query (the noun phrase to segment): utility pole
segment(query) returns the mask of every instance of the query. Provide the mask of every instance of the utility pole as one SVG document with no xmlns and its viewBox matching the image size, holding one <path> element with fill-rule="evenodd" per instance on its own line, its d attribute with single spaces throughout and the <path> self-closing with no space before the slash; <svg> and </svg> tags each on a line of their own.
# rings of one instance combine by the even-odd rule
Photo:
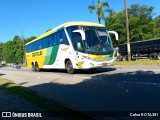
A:
<svg viewBox="0 0 160 120">
<path fill-rule="evenodd" d="M 20 21 L 21 27 L 21 36 L 22 42 L 23 46 L 22 44 L 23 48 L 23 56 L 22 61 L 24 64 L 25 60 L 25 53 L 24 42 L 23 29 L 23 25 Z"/>
<path fill-rule="evenodd" d="M 131 53 L 130 44 L 129 31 L 128 18 L 127 4 L 127 0 L 124 0 L 125 8 L 126 21 L 126 25 L 127 39 L 127 47 L 128 57 L 128 61 L 131 61 Z"/>
</svg>

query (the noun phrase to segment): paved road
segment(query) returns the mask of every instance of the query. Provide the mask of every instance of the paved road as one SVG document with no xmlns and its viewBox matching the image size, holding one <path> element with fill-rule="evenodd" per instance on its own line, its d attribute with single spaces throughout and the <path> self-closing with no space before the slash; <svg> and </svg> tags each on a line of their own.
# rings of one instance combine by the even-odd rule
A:
<svg viewBox="0 0 160 120">
<path fill-rule="evenodd" d="M 139 66 L 135 67 L 131 66 L 127 67 L 120 66 L 116 67 L 112 67 L 100 69 L 95 73 L 90 73 L 87 71 L 78 71 L 77 74 L 71 75 L 68 74 L 64 71 L 47 71 L 36 73 L 32 71 L 25 68 L 18 70 L 11 68 L 0 68 L 0 76 L 6 78 L 10 79 L 17 83 L 21 85 L 37 91 L 48 95 L 52 98 L 59 100 L 67 104 L 71 107 L 79 110 L 92 111 L 150 111 L 160 111 L 160 66 Z"/>
</svg>

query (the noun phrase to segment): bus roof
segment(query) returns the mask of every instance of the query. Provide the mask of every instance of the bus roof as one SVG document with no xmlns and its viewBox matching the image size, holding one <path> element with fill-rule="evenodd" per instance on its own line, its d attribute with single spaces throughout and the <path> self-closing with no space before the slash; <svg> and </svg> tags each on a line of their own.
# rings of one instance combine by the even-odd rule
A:
<svg viewBox="0 0 160 120">
<path fill-rule="evenodd" d="M 64 27 L 66 27 L 76 25 L 80 25 L 91 26 L 104 27 L 106 27 L 104 25 L 96 23 L 90 22 L 66 22 L 65 24 L 64 22 Z"/>
<path fill-rule="evenodd" d="M 89 26 L 106 27 L 104 25 L 96 23 L 90 22 L 67 22 L 65 23 L 50 30 L 41 35 L 35 39 L 27 43 L 26 44 L 26 45 L 38 40 L 47 36 L 65 27 L 73 26 L 76 25 Z"/>
</svg>

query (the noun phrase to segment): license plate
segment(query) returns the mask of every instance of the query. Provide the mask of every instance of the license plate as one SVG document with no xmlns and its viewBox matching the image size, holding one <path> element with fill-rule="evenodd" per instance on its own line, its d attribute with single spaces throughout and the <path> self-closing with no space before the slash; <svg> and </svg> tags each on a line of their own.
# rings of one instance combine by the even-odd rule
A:
<svg viewBox="0 0 160 120">
<path fill-rule="evenodd" d="M 107 63 L 102 63 L 102 66 L 107 66 Z"/>
</svg>

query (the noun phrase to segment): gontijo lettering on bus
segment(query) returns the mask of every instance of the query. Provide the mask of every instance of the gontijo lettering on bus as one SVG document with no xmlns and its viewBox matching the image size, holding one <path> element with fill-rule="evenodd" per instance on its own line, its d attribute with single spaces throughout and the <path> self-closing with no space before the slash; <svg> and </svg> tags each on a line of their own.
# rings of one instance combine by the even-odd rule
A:
<svg viewBox="0 0 160 120">
<path fill-rule="evenodd" d="M 32 53 L 32 57 L 34 57 L 43 55 L 43 52 L 41 51 L 37 51 L 39 52 L 34 52 Z"/>
</svg>

